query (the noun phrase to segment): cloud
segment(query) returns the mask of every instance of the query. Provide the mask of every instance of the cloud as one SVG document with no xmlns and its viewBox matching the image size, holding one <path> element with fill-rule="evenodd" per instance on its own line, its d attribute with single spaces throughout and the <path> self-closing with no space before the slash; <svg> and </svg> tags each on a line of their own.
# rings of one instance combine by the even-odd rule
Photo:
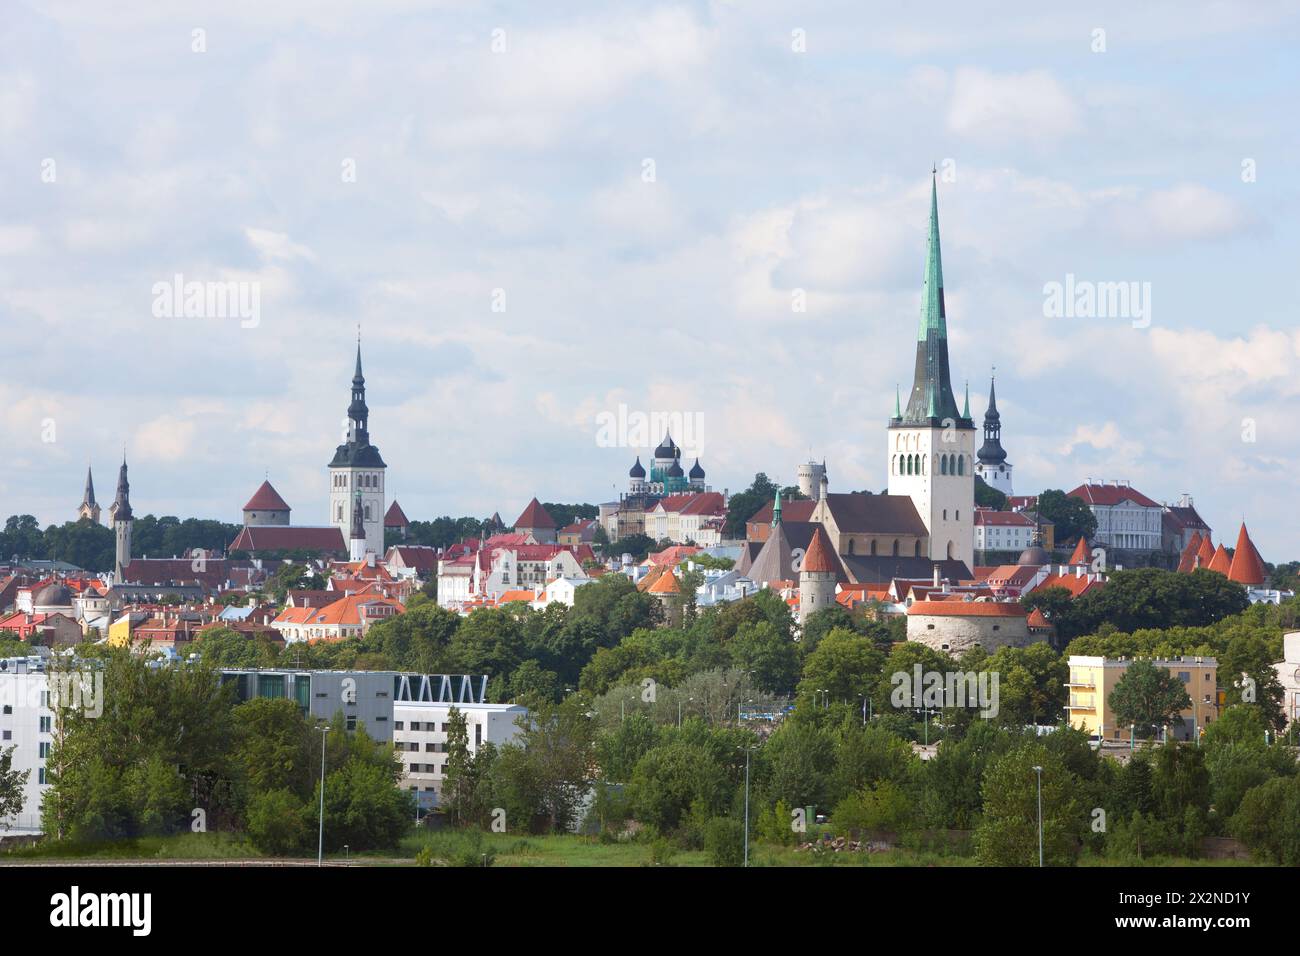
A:
<svg viewBox="0 0 1300 956">
<path fill-rule="evenodd" d="M 1061 140 L 1079 132 L 1082 125 L 1080 110 L 1075 101 L 1052 75 L 1044 70 L 999 74 L 983 69 L 964 67 L 956 71 L 952 83 L 952 94 L 947 116 L 948 129 L 957 136 L 979 140 L 1007 139 L 1059 145 Z"/>
</svg>

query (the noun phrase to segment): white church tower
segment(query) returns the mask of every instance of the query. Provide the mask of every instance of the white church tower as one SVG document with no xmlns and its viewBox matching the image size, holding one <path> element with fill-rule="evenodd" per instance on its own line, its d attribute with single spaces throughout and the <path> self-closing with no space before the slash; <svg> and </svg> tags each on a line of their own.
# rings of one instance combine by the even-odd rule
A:
<svg viewBox="0 0 1300 956">
<path fill-rule="evenodd" d="M 964 410 L 959 411 L 951 388 L 937 208 L 937 185 L 932 181 L 929 234 L 913 387 L 905 409 L 896 394 L 896 410 L 888 425 L 889 495 L 909 495 L 929 533 L 928 557 L 934 560 L 956 559 L 974 568 L 974 440 L 976 429 L 970 416 L 968 392 Z"/>
<path fill-rule="evenodd" d="M 341 530 L 344 540 L 352 551 L 352 532 L 358 515 L 364 531 L 365 550 L 381 556 L 384 552 L 385 478 L 386 466 L 377 447 L 371 444 L 368 431 L 368 410 L 365 400 L 365 382 L 362 370 L 360 344 L 358 337 L 355 371 L 351 389 L 351 402 L 348 408 L 346 442 L 337 447 L 336 452 L 328 467 L 330 478 L 329 523 Z"/>
<path fill-rule="evenodd" d="M 1000 442 L 1000 415 L 996 405 L 995 384 L 991 378 L 989 400 L 984 419 L 984 442 L 978 452 L 976 467 L 976 475 L 981 478 L 991 487 L 1008 496 L 1013 495 L 1012 474 L 1012 465 L 1007 459 L 1007 454 Z"/>
</svg>

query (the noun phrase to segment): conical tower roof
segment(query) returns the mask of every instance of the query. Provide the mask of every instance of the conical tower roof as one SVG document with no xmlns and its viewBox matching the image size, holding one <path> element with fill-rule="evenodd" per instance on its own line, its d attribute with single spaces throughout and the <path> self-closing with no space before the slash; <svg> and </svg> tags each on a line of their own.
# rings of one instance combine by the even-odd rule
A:
<svg viewBox="0 0 1300 956">
<path fill-rule="evenodd" d="M 1075 548 L 1068 562 L 1072 566 L 1088 566 L 1091 562 L 1091 554 L 1086 537 L 1081 535 Z"/>
<path fill-rule="evenodd" d="M 1260 587 L 1266 582 L 1265 568 L 1256 548 L 1250 538 L 1244 521 L 1241 526 L 1228 574 L 1229 579 L 1247 586 Z"/>
<path fill-rule="evenodd" d="M 815 529 L 801 565 L 801 572 L 816 573 L 838 573 L 838 564 L 833 557 L 833 548 L 828 536 L 819 524 Z"/>
<path fill-rule="evenodd" d="M 1223 574 L 1228 575 L 1231 568 L 1231 560 L 1227 552 L 1222 543 L 1220 543 L 1215 551 L 1213 556 L 1208 566 L 1209 569 Z"/>
</svg>

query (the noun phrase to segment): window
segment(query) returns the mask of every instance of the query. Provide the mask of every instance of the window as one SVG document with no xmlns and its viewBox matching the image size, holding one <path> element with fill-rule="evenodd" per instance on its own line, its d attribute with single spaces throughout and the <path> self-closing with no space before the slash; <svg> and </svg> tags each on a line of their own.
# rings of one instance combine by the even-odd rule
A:
<svg viewBox="0 0 1300 956">
<path fill-rule="evenodd" d="M 43 759 L 47 758 L 50 750 L 50 743 L 46 741 L 42 741 L 39 745 L 39 757 Z"/>
<path fill-rule="evenodd" d="M 46 768 L 42 767 L 38 771 L 38 782 L 41 786 L 47 784 Z"/>
<path fill-rule="evenodd" d="M 43 716 L 39 718 L 39 733 L 51 733 L 51 724 L 52 718 L 49 716 Z"/>
<path fill-rule="evenodd" d="M 12 705 L 7 704 L 3 706 L 3 715 L 12 715 L 13 711 Z"/>
<path fill-rule="evenodd" d="M 404 721 L 395 721 L 394 726 L 394 730 L 399 731 L 404 730 Z M 415 730 L 417 729 L 415 724 L 413 721 L 411 729 Z"/>
<path fill-rule="evenodd" d="M 8 741 L 12 739 L 12 730 L 4 730 L 2 736 L 2 740 Z"/>
</svg>

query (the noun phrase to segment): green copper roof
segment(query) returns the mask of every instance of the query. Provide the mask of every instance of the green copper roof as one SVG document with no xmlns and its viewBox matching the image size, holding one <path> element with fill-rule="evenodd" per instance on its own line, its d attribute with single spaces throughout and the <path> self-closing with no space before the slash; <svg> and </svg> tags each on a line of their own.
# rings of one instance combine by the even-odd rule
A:
<svg viewBox="0 0 1300 956">
<path fill-rule="evenodd" d="M 896 383 L 896 400 L 894 416 L 895 419 L 901 419 L 902 414 L 901 409 L 899 386 Z"/>
<path fill-rule="evenodd" d="M 946 338 L 946 320 L 943 293 L 943 285 L 937 203 L 937 184 L 932 175 L 932 190 L 928 240 L 918 340 L 925 341 L 930 331 L 937 332 L 940 337 Z"/>
<path fill-rule="evenodd" d="M 969 400 L 969 384 L 968 380 L 965 384 L 965 396 L 963 412 L 963 418 L 970 419 Z"/>
<path fill-rule="evenodd" d="M 780 490 L 778 489 L 775 496 L 775 501 L 773 511 L 772 526 L 779 525 L 781 522 L 781 497 Z"/>
</svg>

